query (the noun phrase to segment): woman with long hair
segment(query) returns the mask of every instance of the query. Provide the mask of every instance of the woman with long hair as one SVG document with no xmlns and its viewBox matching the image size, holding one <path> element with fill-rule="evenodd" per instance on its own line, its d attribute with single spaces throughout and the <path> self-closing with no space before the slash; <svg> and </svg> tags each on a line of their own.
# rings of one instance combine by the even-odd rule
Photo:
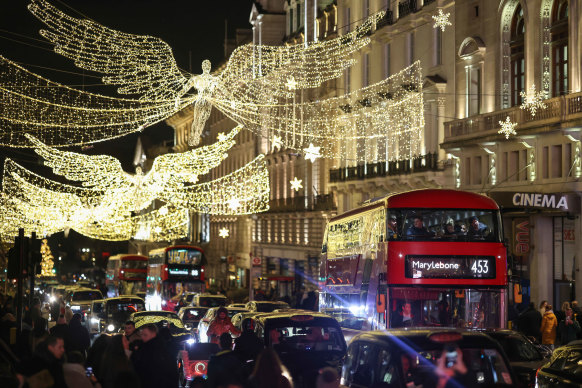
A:
<svg viewBox="0 0 582 388">
<path fill-rule="evenodd" d="M 255 388 L 293 388 L 293 383 L 292 378 L 288 370 L 282 363 L 276 352 L 271 348 L 265 348 L 259 355 L 254 369 L 249 378 L 249 386 Z"/>
</svg>

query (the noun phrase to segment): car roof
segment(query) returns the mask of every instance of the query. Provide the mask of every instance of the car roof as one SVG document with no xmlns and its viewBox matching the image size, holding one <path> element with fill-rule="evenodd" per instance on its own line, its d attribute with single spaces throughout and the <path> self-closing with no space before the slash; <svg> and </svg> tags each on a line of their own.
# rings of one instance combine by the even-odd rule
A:
<svg viewBox="0 0 582 388">
<path fill-rule="evenodd" d="M 485 345 L 491 347 L 499 348 L 497 342 L 482 332 L 470 330 L 463 330 L 450 328 L 438 329 L 416 328 L 408 328 L 406 329 L 392 329 L 384 331 L 372 331 L 361 333 L 353 337 L 352 342 L 361 341 L 372 342 L 380 344 L 388 344 L 395 343 L 399 348 L 403 345 L 412 345 L 421 348 L 431 348 L 443 343 L 430 340 L 429 337 L 436 334 L 451 334 L 458 333 L 463 337 L 458 341 L 451 340 L 447 342 L 461 342 L 465 345 L 481 347 Z"/>
<path fill-rule="evenodd" d="M 337 321 L 332 317 L 326 314 L 318 312 L 308 311 L 292 310 L 294 311 L 276 311 L 268 313 L 261 313 L 261 315 L 256 317 L 256 319 L 263 322 L 269 319 L 289 319 L 293 317 L 300 316 L 309 315 L 315 318 L 325 318 L 337 323 Z"/>
<path fill-rule="evenodd" d="M 201 293 L 203 294 L 198 294 L 199 297 L 213 297 L 226 298 L 226 296 L 225 295 L 217 294 L 211 294 Z"/>
<path fill-rule="evenodd" d="M 110 301 L 126 299 L 137 299 L 140 301 L 145 303 L 143 299 L 140 297 L 133 295 L 122 295 L 122 296 L 107 298 L 103 299 L 104 302 Z"/>
</svg>

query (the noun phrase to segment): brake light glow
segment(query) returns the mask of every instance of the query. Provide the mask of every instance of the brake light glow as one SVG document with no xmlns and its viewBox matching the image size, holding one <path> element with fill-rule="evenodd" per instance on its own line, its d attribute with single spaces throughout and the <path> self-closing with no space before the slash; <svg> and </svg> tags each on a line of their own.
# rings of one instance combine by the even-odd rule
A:
<svg viewBox="0 0 582 388">
<path fill-rule="evenodd" d="M 429 339 L 434 342 L 441 343 L 454 342 L 458 341 L 462 339 L 462 335 L 459 333 L 451 332 L 453 333 L 437 333 L 439 332 L 432 334 L 429 335 Z"/>
<path fill-rule="evenodd" d="M 307 321 L 312 320 L 315 318 L 311 315 L 293 315 L 290 319 L 293 321 Z"/>
</svg>

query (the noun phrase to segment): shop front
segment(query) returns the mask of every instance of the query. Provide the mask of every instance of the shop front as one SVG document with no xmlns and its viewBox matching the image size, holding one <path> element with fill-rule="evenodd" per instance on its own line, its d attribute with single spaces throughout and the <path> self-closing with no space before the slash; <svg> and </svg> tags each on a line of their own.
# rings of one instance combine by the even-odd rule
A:
<svg viewBox="0 0 582 388">
<path fill-rule="evenodd" d="M 501 207 L 505 237 L 508 244 L 509 306 L 515 305 L 520 312 L 531 302 L 539 303 L 545 300 L 554 305 L 556 310 L 561 308 L 563 302 L 581 299 L 582 287 L 576 288 L 576 280 L 579 276 L 580 246 L 578 242 L 580 234 L 580 199 L 576 193 L 550 193 L 507 191 L 503 192 L 493 192 L 489 194 Z"/>
</svg>

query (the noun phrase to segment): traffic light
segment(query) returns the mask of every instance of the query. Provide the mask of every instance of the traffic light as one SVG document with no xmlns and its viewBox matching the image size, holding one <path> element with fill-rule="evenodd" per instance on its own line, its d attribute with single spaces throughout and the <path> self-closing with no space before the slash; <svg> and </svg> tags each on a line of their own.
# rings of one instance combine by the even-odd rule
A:
<svg viewBox="0 0 582 388">
<path fill-rule="evenodd" d="M 9 250 L 9 256 L 7 272 L 7 278 L 15 279 L 19 277 L 18 271 L 19 265 L 20 256 L 21 244 L 23 245 L 24 253 L 23 267 L 21 270 L 23 275 L 27 275 L 28 271 L 29 238 L 25 237 L 23 242 L 19 237 L 16 237 L 14 246 Z"/>
<path fill-rule="evenodd" d="M 31 240 L 30 251 L 29 274 L 33 275 L 34 274 L 41 274 L 41 269 L 42 255 L 40 251 L 42 242 L 41 239 L 35 239 L 37 238 Z"/>
</svg>

